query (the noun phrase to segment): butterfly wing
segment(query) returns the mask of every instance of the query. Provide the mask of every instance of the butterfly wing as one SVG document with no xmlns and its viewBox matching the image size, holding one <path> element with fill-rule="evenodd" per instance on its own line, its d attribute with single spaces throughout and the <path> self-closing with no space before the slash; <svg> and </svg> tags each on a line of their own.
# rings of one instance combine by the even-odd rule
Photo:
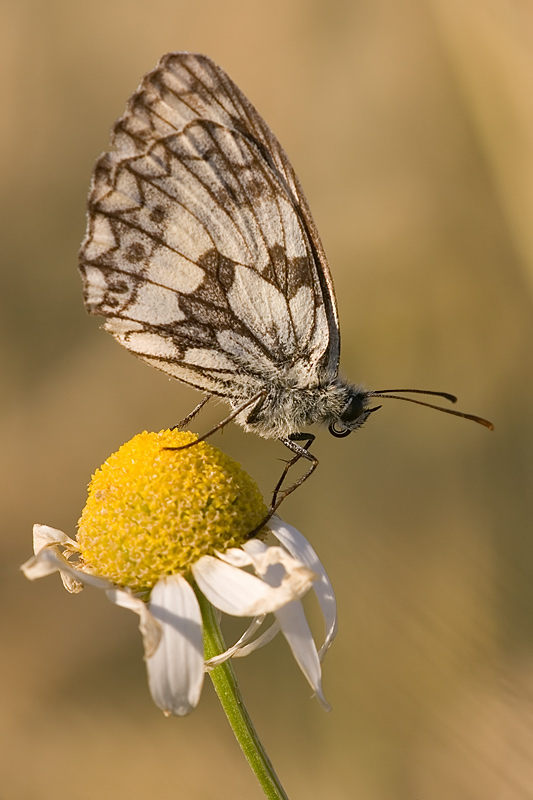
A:
<svg viewBox="0 0 533 800">
<path fill-rule="evenodd" d="M 89 200 L 88 229 L 79 257 L 88 311 L 107 317 L 105 328 L 130 351 L 164 371 L 207 392 L 230 397 L 245 397 L 272 380 L 287 380 L 289 385 L 312 386 L 337 375 L 340 336 L 333 287 L 324 251 L 297 178 L 284 151 L 262 118 L 225 72 L 205 56 L 173 52 L 162 59 L 131 98 L 124 115 L 115 125 L 112 137 L 114 150 L 101 156 L 95 167 Z"/>
</svg>

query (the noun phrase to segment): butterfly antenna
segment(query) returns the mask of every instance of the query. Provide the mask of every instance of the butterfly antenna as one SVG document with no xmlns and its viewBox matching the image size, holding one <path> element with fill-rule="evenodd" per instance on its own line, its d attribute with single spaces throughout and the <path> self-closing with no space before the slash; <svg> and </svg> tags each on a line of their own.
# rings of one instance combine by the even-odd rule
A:
<svg viewBox="0 0 533 800">
<path fill-rule="evenodd" d="M 390 399 L 396 399 L 424 406 L 445 413 L 470 420 L 482 425 L 490 430 L 494 429 L 493 423 L 488 420 L 477 415 L 470 414 L 453 409 L 444 408 L 434 404 L 413 398 L 403 396 L 399 393 L 415 393 L 440 397 L 454 403 L 458 400 L 455 395 L 445 392 L 415 389 L 392 389 L 390 390 L 379 390 L 370 392 L 368 396 Z"/>
<path fill-rule="evenodd" d="M 392 389 L 372 391 L 371 395 L 382 395 L 394 393 L 396 394 L 405 393 L 412 393 L 440 397 L 445 399 L 453 403 L 457 402 L 457 397 L 451 393 L 431 390 L 411 389 L 405 389 Z"/>
</svg>

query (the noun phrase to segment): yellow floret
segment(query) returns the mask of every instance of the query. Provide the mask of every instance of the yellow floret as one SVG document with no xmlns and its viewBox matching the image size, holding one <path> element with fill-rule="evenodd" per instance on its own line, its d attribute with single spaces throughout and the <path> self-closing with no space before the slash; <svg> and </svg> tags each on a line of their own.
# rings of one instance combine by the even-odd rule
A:
<svg viewBox="0 0 533 800">
<path fill-rule="evenodd" d="M 88 570 L 134 591 L 149 589 L 164 575 L 180 573 L 188 576 L 192 564 L 204 555 L 242 545 L 268 513 L 257 486 L 240 465 L 216 447 L 204 442 L 184 450 L 168 451 L 164 447 L 179 447 L 196 439 L 196 434 L 166 429 L 158 433 L 141 433 L 125 444 L 96 471 L 89 485 L 88 499 L 79 521 L 77 537 L 83 563 Z"/>
</svg>

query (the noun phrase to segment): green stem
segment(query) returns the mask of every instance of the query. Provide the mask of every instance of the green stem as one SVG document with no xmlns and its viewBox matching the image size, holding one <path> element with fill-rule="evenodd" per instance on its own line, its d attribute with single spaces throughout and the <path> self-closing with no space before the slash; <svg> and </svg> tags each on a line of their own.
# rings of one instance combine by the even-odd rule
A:
<svg viewBox="0 0 533 800">
<path fill-rule="evenodd" d="M 229 660 L 209 670 L 209 675 L 236 738 L 251 768 L 255 774 L 266 796 L 275 800 L 289 800 L 259 739 L 244 704 L 243 698 L 238 685 L 233 667 Z M 196 592 L 203 617 L 205 658 L 209 659 L 223 652 L 226 648 L 215 610 L 197 588 Z"/>
</svg>

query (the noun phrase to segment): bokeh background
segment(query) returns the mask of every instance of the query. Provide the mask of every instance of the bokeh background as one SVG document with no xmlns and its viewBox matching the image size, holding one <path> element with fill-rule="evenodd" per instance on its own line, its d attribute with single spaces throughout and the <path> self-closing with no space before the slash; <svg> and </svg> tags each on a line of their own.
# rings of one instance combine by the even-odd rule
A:
<svg viewBox="0 0 533 800">
<path fill-rule="evenodd" d="M 533 205 L 533 2 L 526 0 L 270 0 L 269 4 L 242 0 L 52 0 L 5 0 L 0 8 L 1 129 L 1 324 L 2 652 L 0 667 L 1 795 L 9 800 L 47 800 L 66 793 L 72 800 L 257 798 L 261 796 L 208 684 L 196 713 L 185 719 L 165 719 L 149 699 L 135 615 L 112 606 L 94 589 L 69 597 L 54 577 L 30 585 L 17 568 L 31 553 L 31 525 L 38 520 L 73 534 L 91 472 L 117 447 L 140 430 L 170 427 L 189 411 L 199 395 L 136 360 L 113 341 L 84 311 L 76 262 L 85 224 L 85 200 L 93 161 L 108 144 L 108 131 L 142 76 L 168 50 L 204 51 L 224 66 L 263 114 L 293 160 L 321 233 L 335 279 L 343 334 L 342 370 L 372 388 L 416 386 L 457 392 L 462 408 L 494 419 L 496 431 L 392 400 L 360 432 L 340 442 L 322 431 L 314 448 L 322 464 L 313 478 L 285 504 L 283 515 L 313 541 L 337 589 L 341 632 L 324 665 L 324 687 L 334 711 L 322 713 L 282 640 L 236 664 L 250 712 L 291 799 L 325 797 L 337 800 L 507 800 L 533 797 L 533 538 L 531 528 Z M 213 440 L 245 465 L 268 497 L 285 455 L 281 444 L 260 440 L 232 426 Z M 219 419 L 222 408 L 212 407 L 197 422 L 202 431 Z"/>
</svg>

